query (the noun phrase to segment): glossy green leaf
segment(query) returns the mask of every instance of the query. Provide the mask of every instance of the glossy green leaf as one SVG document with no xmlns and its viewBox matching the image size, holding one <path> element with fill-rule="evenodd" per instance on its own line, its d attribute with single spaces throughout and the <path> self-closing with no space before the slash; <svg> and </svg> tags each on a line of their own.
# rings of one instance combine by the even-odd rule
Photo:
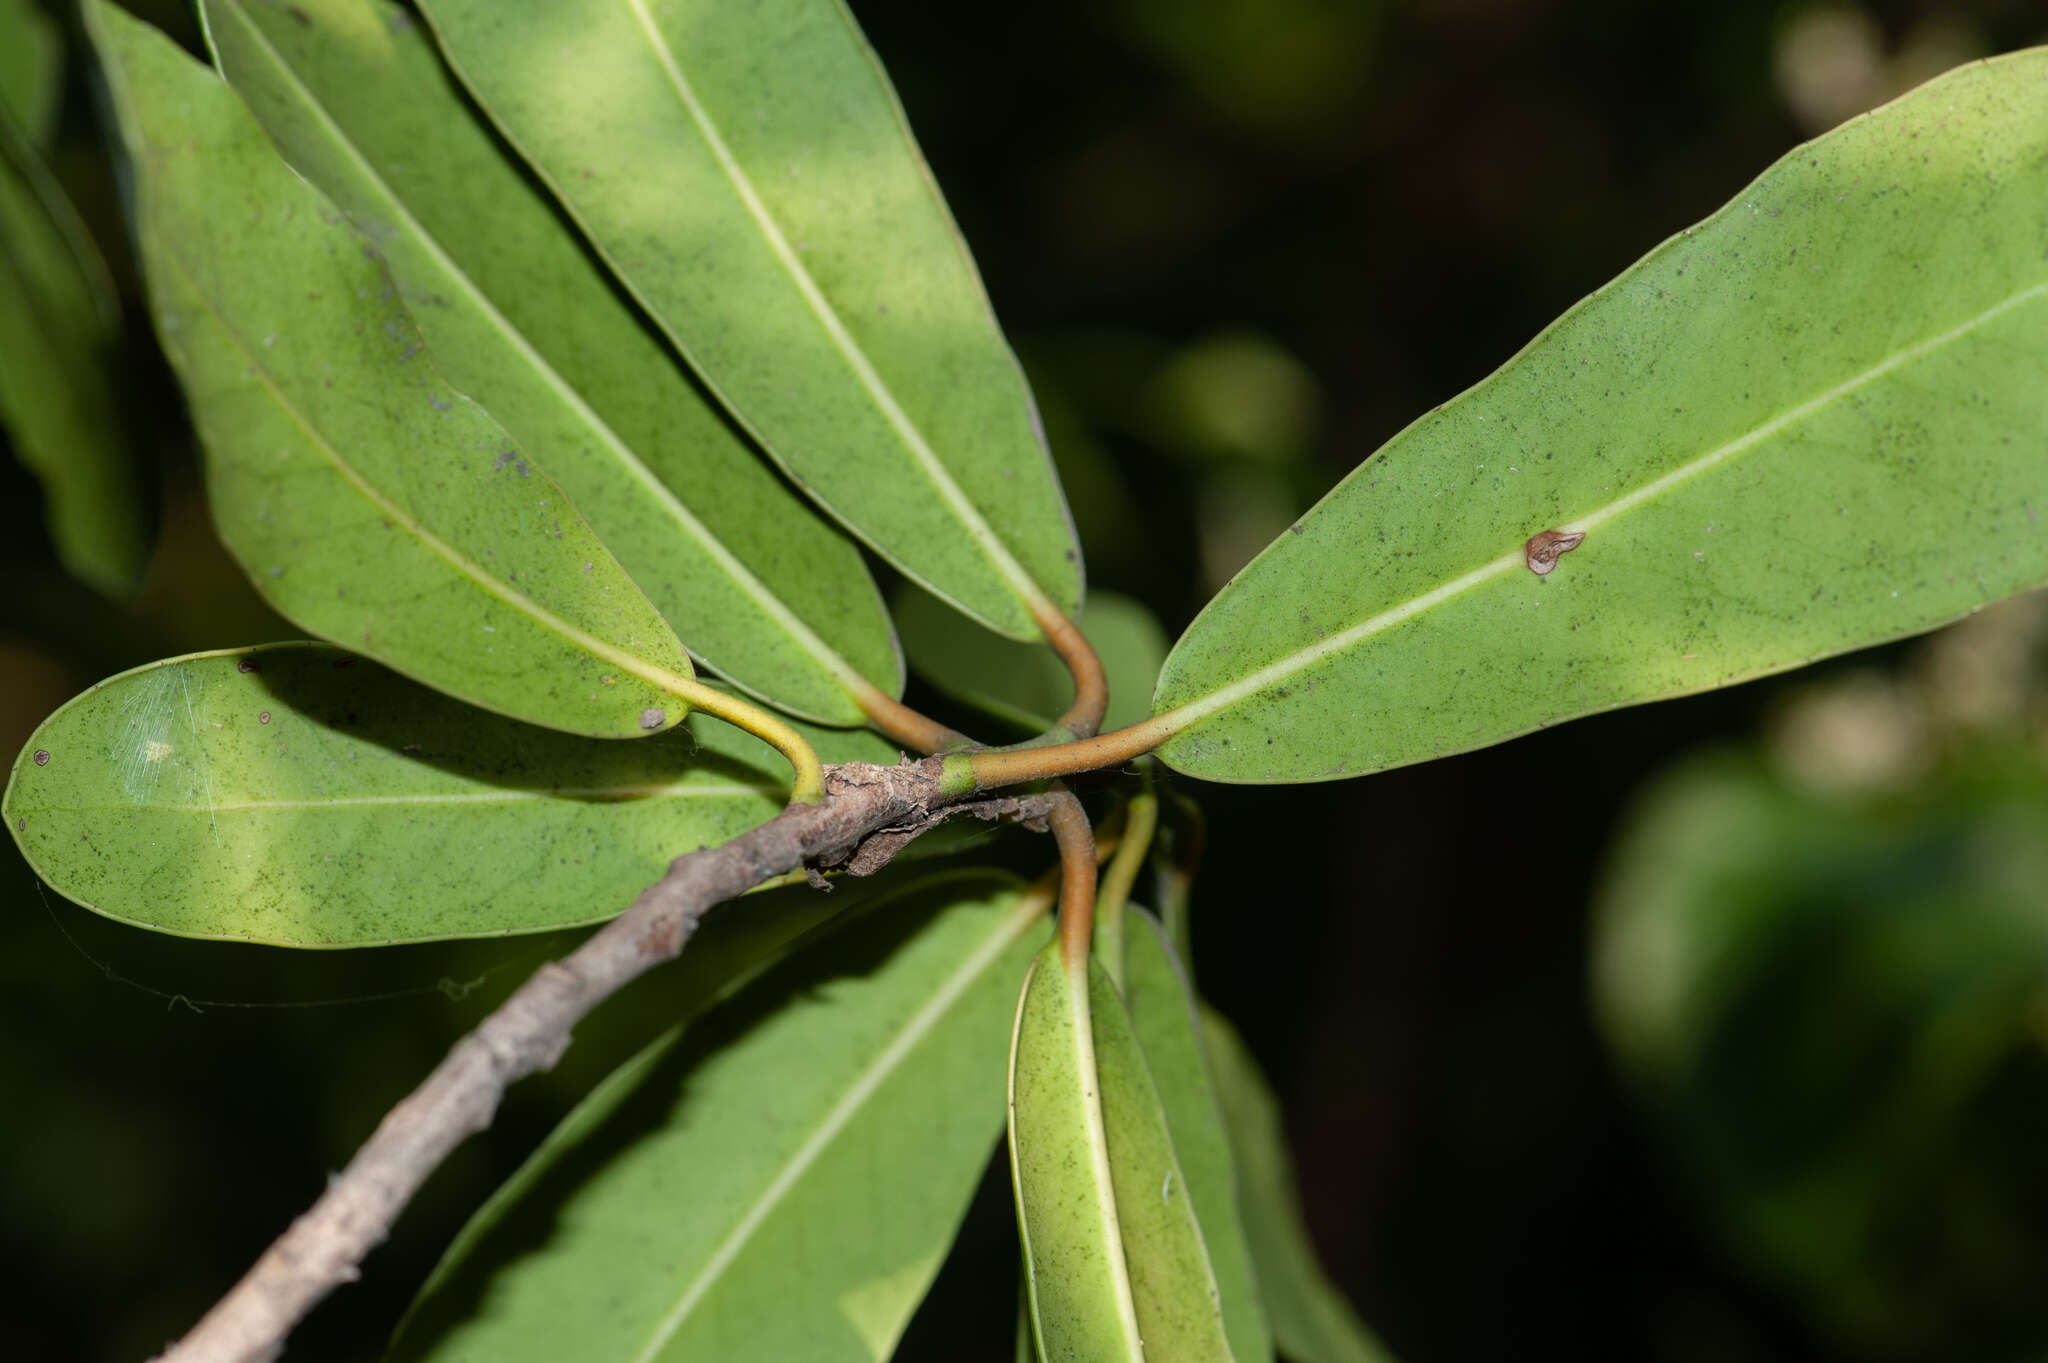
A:
<svg viewBox="0 0 2048 1363">
<path fill-rule="evenodd" d="M 1044 596 L 1070 614 L 1080 598 L 1079 552 L 1021 374 L 996 325 L 977 275 L 872 53 L 838 0 L 781 0 L 740 6 L 709 0 L 566 0 L 548 5 L 506 5 L 487 0 L 430 0 L 422 8 L 456 71 L 575 218 L 614 270 L 739 420 L 806 491 L 906 574 L 1005 635 L 1038 638 L 1031 602 Z"/>
<path fill-rule="evenodd" d="M 99 0 L 87 7 L 137 179 L 139 235 L 159 333 L 184 386 L 206 448 L 209 498 L 223 540 L 271 604 L 293 621 L 471 703 L 551 727 L 602 737 L 631 737 L 676 722 L 684 707 L 663 685 L 691 668 L 674 635 L 554 484 L 491 418 L 434 369 L 377 253 L 317 191 L 289 170 L 233 92 L 158 33 Z"/>
<path fill-rule="evenodd" d="M 929 593 L 907 586 L 894 597 L 893 610 L 912 667 L 947 695 L 1035 733 L 1045 731 L 1071 703 L 1074 683 L 1062 662 L 1043 645 L 1024 644 L 985 632 Z M 1103 727 L 1110 730 L 1142 720 L 1168 644 L 1163 631 L 1147 608 L 1129 597 L 1096 590 L 1081 609 L 1077 622 L 1099 653 L 1109 679 L 1110 701 Z"/>
<path fill-rule="evenodd" d="M 62 87 L 63 61 L 62 37 L 55 22 L 32 0 L 0 0 L 0 121 L 10 121 L 35 148 L 47 149 L 54 131 Z"/>
<path fill-rule="evenodd" d="M 1233 1026 L 1212 1010 L 1203 1007 L 1201 1017 L 1206 1054 L 1229 1135 L 1238 1181 L 1237 1194 L 1257 1282 L 1278 1351 L 1294 1363 L 1390 1363 L 1391 1356 L 1359 1321 L 1347 1300 L 1323 1272 L 1303 1220 L 1299 1191 L 1276 1100 Z"/>
<path fill-rule="evenodd" d="M 330 948 L 525 932 L 599 921 L 619 912 L 681 852 L 720 843 L 776 815 L 787 798 L 788 764 L 764 743 L 726 723 L 696 714 L 672 733 L 634 745 L 598 742 L 505 720 L 433 693 L 371 662 L 323 645 L 291 644 L 204 654 L 152 664 L 100 683 L 48 717 L 21 751 L 1 809 L 26 858 L 59 893 L 108 916 L 170 933 Z M 869 733 L 806 728 L 824 760 L 894 763 L 896 750 Z"/>
<path fill-rule="evenodd" d="M 50 535 L 66 571 L 109 595 L 123 595 L 135 588 L 146 560 L 148 536 L 137 474 L 120 422 L 108 371 L 118 339 L 118 310 L 97 250 L 57 184 L 5 110 L 0 110 L 0 418 L 20 459 L 43 484 Z"/>
<path fill-rule="evenodd" d="M 442 372 L 482 405 L 556 478 L 698 659 L 759 696 L 823 723 L 862 723 L 856 689 L 901 694 L 901 667 L 885 611 L 856 547 L 792 494 L 691 382 L 659 338 L 645 327 L 551 205 L 473 113 L 412 16 L 379 0 L 305 0 L 289 7 L 246 0 L 205 0 L 201 10 L 219 66 L 295 166 L 333 199 L 381 251 Z"/>
<path fill-rule="evenodd" d="M 1099 963 L 1087 963 L 1085 987 L 1066 967 L 1055 942 L 1036 959 L 1020 1000 L 1011 1058 L 1010 1153 L 1035 1327 L 1043 1359 L 1146 1360 L 1159 1363 L 1231 1359 L 1211 1268 L 1157 1092 L 1120 997 Z"/>
<path fill-rule="evenodd" d="M 1350 776 L 1473 748 L 1578 715 L 1724 685 L 1934 626 L 2048 577 L 2048 461 L 2040 456 L 2048 419 L 2048 275 L 2048 48 L 1967 66 L 1786 156 L 1714 217 L 1676 236 L 1558 321 L 1492 377 L 1396 436 L 1231 582 L 1179 641 L 1160 678 L 1154 709 L 1179 731 L 1160 752 L 1176 770 L 1223 782 L 1296 782 Z M 1553 527 L 1588 535 L 1541 577 L 1530 569 L 1524 542 Z"/>
<path fill-rule="evenodd" d="M 1239 1363 L 1273 1359 L 1273 1340 L 1261 1301 L 1240 1215 L 1236 1171 L 1200 1035 L 1195 998 L 1182 963 L 1155 917 L 1131 906 L 1124 913 L 1124 995 L 1132 1028 L 1156 1085 L 1179 1164 L 1214 1274 L 1230 1350 Z"/>
<path fill-rule="evenodd" d="M 886 1359 L 937 1271 L 989 1158 L 1001 1124 L 1001 1066 L 1010 992 L 1045 933 L 1042 903 L 1008 877 L 977 871 L 913 885 L 772 972 L 688 1030 L 670 1033 L 594 1091 L 462 1232 L 403 1326 L 389 1356 L 399 1360 L 619 1360 L 696 1359 L 871 1363 Z"/>
</svg>

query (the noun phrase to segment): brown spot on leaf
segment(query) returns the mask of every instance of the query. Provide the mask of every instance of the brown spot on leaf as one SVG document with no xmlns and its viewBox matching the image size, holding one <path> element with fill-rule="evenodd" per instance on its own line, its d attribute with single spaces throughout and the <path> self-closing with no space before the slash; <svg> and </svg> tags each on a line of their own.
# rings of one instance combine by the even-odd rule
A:
<svg viewBox="0 0 2048 1363">
<path fill-rule="evenodd" d="M 38 748 L 33 754 L 33 761 L 38 766 L 46 766 L 50 760 L 51 756 L 48 750 Z"/>
<path fill-rule="evenodd" d="M 259 712 L 258 720 L 260 724 L 267 725 L 271 720 L 271 714 L 267 711 Z"/>
<path fill-rule="evenodd" d="M 1586 531 L 1566 532 L 1554 529 L 1549 529 L 1529 538 L 1524 545 L 1527 568 L 1538 576 L 1546 576 L 1554 569 L 1560 556 L 1578 547 L 1586 539 Z"/>
<path fill-rule="evenodd" d="M 258 665 L 254 659 L 245 657 L 237 661 L 237 671 L 244 674 L 258 672 Z"/>
</svg>

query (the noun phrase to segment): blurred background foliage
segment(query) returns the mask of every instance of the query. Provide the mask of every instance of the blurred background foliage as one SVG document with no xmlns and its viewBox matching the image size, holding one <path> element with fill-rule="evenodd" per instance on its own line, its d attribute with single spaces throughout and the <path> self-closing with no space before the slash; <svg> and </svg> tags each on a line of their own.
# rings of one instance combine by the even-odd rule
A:
<svg viewBox="0 0 2048 1363">
<path fill-rule="evenodd" d="M 1298 1150 L 1308 1219 L 1335 1278 L 1408 1363 L 1501 1358 L 2008 1360 L 2048 1357 L 2048 987 L 2048 609 L 2031 600 L 1984 613 L 1946 633 L 1734 691 L 1583 721 L 1499 748 L 1338 786 L 1195 788 L 1213 831 L 1194 910 L 1201 981 L 1275 1079 Z M 854 7 L 891 72 L 1034 382 L 1096 584 L 1148 606 L 1171 637 L 1248 557 L 1402 424 L 1480 378 L 1577 298 L 1731 195 L 1784 149 L 1961 60 L 2048 38 L 2039 0 L 1914 0 L 1790 7 L 1768 0 L 1141 0 L 952 8 L 863 0 Z M 0 860 L 0 1357 L 30 1360 L 143 1358 L 192 1321 L 454 1038 L 565 938 L 319 954 L 170 940 L 113 925 L 42 892 L 10 848 Z M 48 160 L 106 254 L 130 323 L 114 364 L 122 425 L 153 492 L 156 544 L 137 594 L 112 604 L 59 571 L 34 480 L 1 460 L 0 736 L 8 753 L 58 703 L 109 672 L 176 652 L 296 637 L 256 601 L 211 538 L 180 401 L 144 325 L 91 83 L 67 18 L 67 72 Z M 295 1358 L 370 1357 L 455 1226 L 604 1068 L 662 1025 L 664 977 L 655 977 L 584 1028 L 562 1069 L 517 1091 L 498 1125 L 440 1174 L 364 1277 L 297 1337 Z M 1006 1357 L 1014 1310 L 1014 1235 L 1006 1185 L 991 1179 L 903 1358 Z M 135 9 L 192 42 L 186 6 L 154 0 Z M 1031 867 L 1050 850 L 1010 833 L 993 854 Z M 966 723 L 943 694 L 913 697 Z"/>
</svg>

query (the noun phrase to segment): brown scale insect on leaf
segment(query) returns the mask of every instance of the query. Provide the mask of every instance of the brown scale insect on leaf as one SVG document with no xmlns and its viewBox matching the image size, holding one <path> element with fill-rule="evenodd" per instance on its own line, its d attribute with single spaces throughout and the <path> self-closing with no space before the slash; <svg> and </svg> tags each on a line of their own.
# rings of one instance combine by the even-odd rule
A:
<svg viewBox="0 0 2048 1363">
<path fill-rule="evenodd" d="M 1529 538 L 1524 547 L 1527 566 L 1537 576 L 1546 576 L 1554 569 L 1561 555 L 1578 547 L 1586 539 L 1586 531 L 1566 532 L 1549 528 Z"/>
</svg>

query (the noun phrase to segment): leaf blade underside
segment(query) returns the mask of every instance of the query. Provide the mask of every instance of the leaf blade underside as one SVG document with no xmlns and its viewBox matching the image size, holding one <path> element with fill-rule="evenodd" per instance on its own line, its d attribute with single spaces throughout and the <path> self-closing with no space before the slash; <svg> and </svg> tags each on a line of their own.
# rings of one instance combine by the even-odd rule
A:
<svg viewBox="0 0 2048 1363">
<path fill-rule="evenodd" d="M 670 733 L 629 745 L 584 739 L 506 720 L 429 691 L 373 663 L 323 644 L 282 644 L 169 659 L 109 678 L 47 717 L 21 750 L 1 808 L 23 855 L 60 894 L 112 918 L 175 934 L 308 947 L 350 947 L 540 931 L 601 921 L 624 909 L 680 852 L 718 844 L 773 817 L 787 800 L 788 764 L 763 742 L 723 722 L 695 714 Z M 894 748 L 865 731 L 805 729 L 825 761 L 894 762 Z"/>
<path fill-rule="evenodd" d="M 1000 334 L 978 277 L 872 53 L 837 0 L 782 0 L 739 8 L 703 0 L 578 1 L 537 8 L 439 0 L 422 7 L 458 75 L 562 202 L 612 268 L 742 424 L 811 497 L 906 574 L 1003 635 L 1035 640 L 1043 601 L 1070 615 L 1081 599 L 1079 552 L 1021 372 Z"/>
<path fill-rule="evenodd" d="M 606 1080 L 469 1224 L 428 1283 L 386 1357 L 394 1360 L 541 1359 L 632 1360 L 702 1358 L 870 1363 L 887 1357 L 944 1255 L 1000 1131 L 1000 1063 L 1011 987 L 1044 934 L 1043 906 L 1001 873 L 954 873 L 904 889 L 792 959 L 689 1028 L 674 1030 Z M 790 1291 L 792 1264 L 802 1264 L 803 1292 Z"/>
<path fill-rule="evenodd" d="M 1172 1142 L 1215 1277 L 1225 1328 L 1236 1363 L 1254 1363 L 1274 1357 L 1273 1338 L 1262 1304 L 1239 1209 L 1238 1177 L 1198 1024 L 1197 1004 L 1183 965 L 1152 914 L 1132 906 L 1125 910 L 1124 991 L 1133 1030 L 1156 1085 Z"/>
<path fill-rule="evenodd" d="M 690 676 L 690 663 L 671 631 L 557 488 L 487 414 L 434 369 L 380 259 L 328 201 L 287 167 L 241 102 L 215 75 L 120 9 L 98 2 L 86 9 L 138 180 L 138 228 L 159 334 L 182 381 L 206 449 L 208 497 L 221 537 L 263 596 L 295 623 L 476 705 L 542 725 L 599 737 L 635 737 L 676 723 L 685 709 L 663 679 Z"/>
<path fill-rule="evenodd" d="M 787 490 L 707 400 L 614 289 L 607 275 L 469 107 L 415 20 L 395 6 L 364 0 L 313 0 L 289 9 L 239 0 L 206 0 L 201 9 L 217 62 L 291 162 L 333 198 L 384 255 L 444 374 L 480 402 L 562 486 L 696 656 L 748 691 L 821 723 L 858 724 L 864 715 L 851 693 L 865 686 L 900 695 L 901 666 L 881 601 L 856 548 Z"/>
<path fill-rule="evenodd" d="M 2048 422 L 2048 267 L 2037 228 L 2048 202 L 2048 49 L 1965 67 L 1786 156 L 1715 216 L 1670 240 L 1558 321 L 1488 380 L 1416 422 L 1355 471 L 1212 600 L 1167 659 L 1153 708 L 1178 730 L 1159 752 L 1172 767 L 1207 780 L 1266 783 L 1333 779 L 1478 747 L 1578 715 L 1721 686 L 1929 628 L 2048 578 L 2048 541 L 2035 526 L 2048 497 L 2048 462 L 2037 453 Z M 1539 577 L 1523 541 L 1554 529 L 1588 535 Z"/>
<path fill-rule="evenodd" d="M 1085 962 L 1085 984 L 1066 969 L 1056 943 L 1039 955 L 1019 1004 L 1011 1067 L 1011 1162 L 1029 1281 L 1029 1300 L 1042 1358 L 1127 1358 L 1158 1363 L 1232 1360 L 1213 1269 L 1160 1097 L 1121 997 L 1098 961 Z M 1088 989 L 1085 1007 L 1075 996 L 1080 987 Z"/>
</svg>

